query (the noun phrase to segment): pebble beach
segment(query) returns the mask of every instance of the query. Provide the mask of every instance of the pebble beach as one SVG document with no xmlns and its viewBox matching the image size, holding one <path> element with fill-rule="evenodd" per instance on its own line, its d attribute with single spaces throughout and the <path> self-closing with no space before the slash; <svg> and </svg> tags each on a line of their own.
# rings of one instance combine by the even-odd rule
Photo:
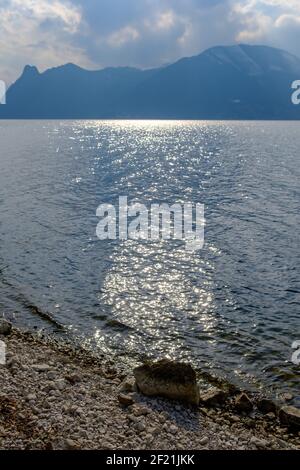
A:
<svg viewBox="0 0 300 470">
<path fill-rule="evenodd" d="M 292 430 L 279 424 L 276 416 L 272 413 L 262 416 L 240 413 L 221 407 L 191 406 L 157 397 L 145 397 L 134 388 L 131 369 L 116 358 L 94 357 L 91 353 L 50 338 L 13 328 L 9 335 L 0 337 L 6 344 L 6 363 L 0 367 L 0 449 L 90 450 L 140 450 L 144 449 L 159 450 L 254 450 L 258 449 L 279 450 L 300 450 L 300 430 Z"/>
</svg>

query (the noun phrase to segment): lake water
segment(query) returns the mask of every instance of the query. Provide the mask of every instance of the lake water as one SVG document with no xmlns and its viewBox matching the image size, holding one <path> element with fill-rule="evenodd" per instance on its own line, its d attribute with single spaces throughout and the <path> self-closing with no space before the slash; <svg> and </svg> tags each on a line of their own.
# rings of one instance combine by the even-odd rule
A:
<svg viewBox="0 0 300 470">
<path fill-rule="evenodd" d="M 134 361 L 144 357 L 168 357 L 190 361 L 197 367 L 250 387 L 267 387 L 277 392 L 290 391 L 299 398 L 299 367 L 291 362 L 293 341 L 300 340 L 299 220 L 300 142 L 300 122 L 214 122 L 106 121 L 0 121 L 0 310 L 20 325 L 55 330 L 55 322 L 64 325 L 69 336 L 80 340 L 89 347 L 128 356 Z M 103 202 L 117 204 L 120 194 L 148 205 L 153 202 L 199 202 L 205 205 L 206 224 L 204 249 L 193 253 L 187 252 L 182 242 L 101 241 L 96 238 L 96 208 Z"/>
</svg>

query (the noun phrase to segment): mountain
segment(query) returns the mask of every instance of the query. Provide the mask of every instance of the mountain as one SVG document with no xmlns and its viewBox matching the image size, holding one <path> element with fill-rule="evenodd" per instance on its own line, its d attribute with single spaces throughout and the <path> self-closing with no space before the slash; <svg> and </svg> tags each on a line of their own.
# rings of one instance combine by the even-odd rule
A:
<svg viewBox="0 0 300 470">
<path fill-rule="evenodd" d="M 164 67 L 150 70 L 141 70 L 129 67 L 109 68 L 98 71 L 88 71 L 72 64 L 68 64 L 47 70 L 42 74 L 33 66 L 26 66 L 21 76 L 8 90 L 6 99 L 8 104 L 0 106 L 0 118 L 93 119 L 94 118 L 213 119 L 300 119 L 300 107 L 291 103 L 292 92 L 291 85 L 295 80 L 300 80 L 300 59 L 282 50 L 264 46 L 237 45 L 225 47 L 214 47 L 196 56 L 182 59 L 175 63 Z"/>
</svg>

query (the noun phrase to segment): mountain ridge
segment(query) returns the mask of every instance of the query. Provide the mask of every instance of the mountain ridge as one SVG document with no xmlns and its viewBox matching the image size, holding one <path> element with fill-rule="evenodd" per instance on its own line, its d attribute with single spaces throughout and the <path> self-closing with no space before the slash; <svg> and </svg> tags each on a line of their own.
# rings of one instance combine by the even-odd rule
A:
<svg viewBox="0 0 300 470">
<path fill-rule="evenodd" d="M 26 119 L 97 119 L 112 118 L 145 119 L 300 119 L 300 106 L 292 105 L 292 82 L 300 78 L 300 59 L 286 51 L 265 46 L 242 45 L 220 46 L 213 47 L 195 56 L 182 58 L 171 64 L 162 67 L 144 70 L 133 67 L 108 67 L 98 70 L 88 70 L 71 63 L 51 68 L 41 72 L 33 65 L 26 65 L 19 79 L 11 85 L 7 92 L 7 104 L 0 107 L 0 118 L 5 119 L 21 118 Z"/>
</svg>

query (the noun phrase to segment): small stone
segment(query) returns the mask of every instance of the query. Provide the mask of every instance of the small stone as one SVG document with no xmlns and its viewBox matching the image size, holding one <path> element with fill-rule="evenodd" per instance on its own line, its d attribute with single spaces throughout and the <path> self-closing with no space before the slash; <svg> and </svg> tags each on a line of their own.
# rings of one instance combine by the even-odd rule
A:
<svg viewBox="0 0 300 470">
<path fill-rule="evenodd" d="M 207 392 L 200 394 L 200 403 L 204 404 L 206 406 L 217 406 L 224 403 L 226 400 L 226 394 L 224 391 L 214 387 L 207 391 Z"/>
<path fill-rule="evenodd" d="M 257 406 L 260 412 L 261 411 L 263 413 L 276 413 L 277 409 L 277 407 L 275 403 L 272 400 L 264 398 L 257 402 Z"/>
<path fill-rule="evenodd" d="M 73 373 L 74 374 L 70 374 L 66 376 L 65 377 L 66 380 L 73 385 L 75 385 L 77 383 L 81 382 L 81 378 L 79 374 Z"/>
<path fill-rule="evenodd" d="M 201 438 L 199 442 L 200 445 L 203 446 L 207 445 L 209 441 L 209 439 L 206 435 L 205 437 Z"/>
<path fill-rule="evenodd" d="M 135 390 L 135 381 L 134 377 L 126 377 L 123 381 L 120 386 L 120 391 L 123 392 L 134 392 Z"/>
<path fill-rule="evenodd" d="M 279 413 L 279 417 L 281 424 L 286 425 L 291 427 L 300 428 L 300 409 L 292 406 L 285 406 L 280 409 Z"/>
<path fill-rule="evenodd" d="M 18 359 L 11 357 L 13 358 L 8 359 L 6 362 L 6 367 L 10 369 L 15 369 L 19 368 L 19 363 Z"/>
<path fill-rule="evenodd" d="M 62 391 L 65 389 L 66 385 L 64 379 L 60 379 L 55 382 L 55 387 L 56 385 L 57 390 Z"/>
<path fill-rule="evenodd" d="M 240 418 L 237 416 L 234 415 L 229 417 L 229 421 L 232 423 L 238 423 L 240 422 Z"/>
<path fill-rule="evenodd" d="M 130 395 L 128 395 L 121 393 L 118 395 L 118 399 L 119 403 L 125 406 L 129 406 L 134 404 L 134 400 L 132 396 Z"/>
<path fill-rule="evenodd" d="M 144 432 L 146 430 L 146 426 L 145 425 L 142 421 L 138 421 L 135 425 L 136 430 L 139 432 Z"/>
<path fill-rule="evenodd" d="M 145 406 L 136 406 L 134 410 L 135 417 L 136 416 L 144 416 L 150 414 L 150 410 Z"/>
<path fill-rule="evenodd" d="M 240 411 L 248 412 L 252 411 L 253 407 L 253 403 L 252 402 L 246 393 L 242 393 L 236 398 L 235 405 L 236 409 Z"/>
<path fill-rule="evenodd" d="M 129 421 L 133 423 L 137 423 L 138 421 L 137 417 L 133 415 L 128 415 L 128 417 Z"/>
<path fill-rule="evenodd" d="M 48 382 L 46 382 L 44 386 L 42 388 L 43 392 L 47 393 L 51 392 L 51 391 L 56 389 L 55 383 L 52 381 Z"/>
<path fill-rule="evenodd" d="M 245 420 L 244 418 L 244 422 L 245 426 L 246 426 L 250 429 L 254 429 L 255 427 L 255 422 L 254 420 L 250 418 L 246 418 Z"/>
<path fill-rule="evenodd" d="M 28 401 L 35 401 L 37 397 L 36 394 L 32 393 L 33 394 L 28 394 L 26 398 L 27 400 Z"/>
<path fill-rule="evenodd" d="M 66 439 L 64 443 L 64 445 L 65 449 L 70 450 L 78 450 L 79 448 L 78 443 L 71 439 Z"/>
<path fill-rule="evenodd" d="M 169 429 L 169 431 L 170 433 L 175 435 L 176 434 L 178 433 L 178 429 L 175 425 L 171 425 Z"/>
<path fill-rule="evenodd" d="M 32 367 L 35 371 L 40 372 L 48 372 L 50 370 L 50 366 L 46 364 L 34 364 L 36 365 L 32 365 Z"/>
<path fill-rule="evenodd" d="M 285 394 L 284 392 L 282 396 L 283 400 L 288 401 L 294 400 L 292 399 L 294 398 L 293 395 L 290 393 L 286 392 Z"/>
<path fill-rule="evenodd" d="M 279 448 L 285 449 L 289 448 L 289 447 L 288 443 L 281 439 L 277 439 L 277 444 L 281 447 Z"/>
<path fill-rule="evenodd" d="M 252 436 L 250 440 L 250 444 L 254 445 L 258 448 L 261 449 L 265 449 L 270 446 L 268 441 L 264 439 L 260 439 L 254 436 Z"/>
<path fill-rule="evenodd" d="M 56 374 L 55 371 L 49 371 L 47 375 L 48 379 L 50 380 L 54 380 L 56 378 Z"/>
<path fill-rule="evenodd" d="M 6 320 L 4 319 L 0 319 L 0 335 L 2 335 L 6 336 L 10 334 L 12 329 L 12 324 Z"/>
</svg>

